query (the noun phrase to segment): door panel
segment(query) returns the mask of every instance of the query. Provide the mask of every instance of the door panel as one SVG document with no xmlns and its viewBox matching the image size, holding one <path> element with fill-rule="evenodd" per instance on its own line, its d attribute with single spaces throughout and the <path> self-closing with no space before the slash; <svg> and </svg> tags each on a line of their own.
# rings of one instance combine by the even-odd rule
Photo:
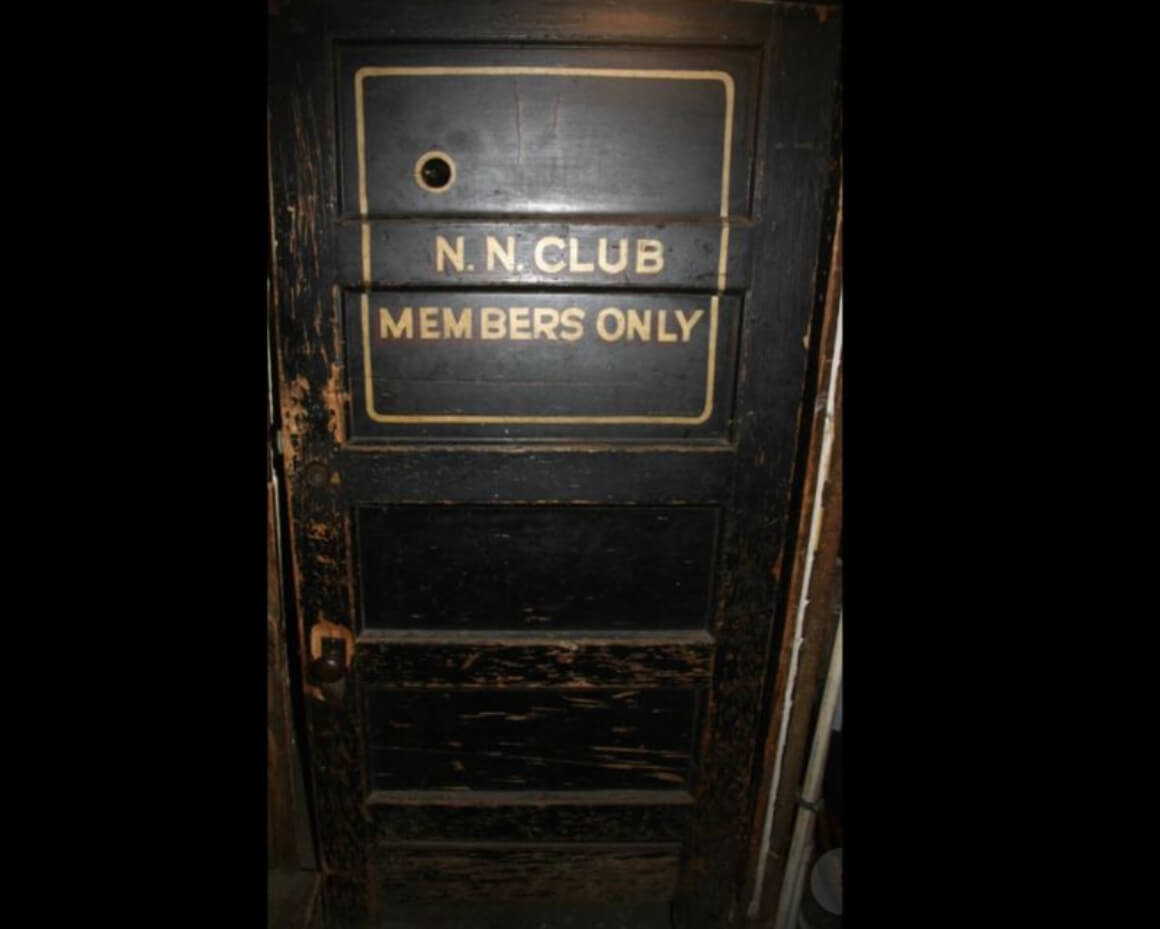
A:
<svg viewBox="0 0 1160 929">
<path fill-rule="evenodd" d="M 357 559 L 360 571 L 363 629 L 444 629 L 530 631 L 583 630 L 705 629 L 710 618 L 718 513 L 705 507 L 539 507 L 492 505 L 484 508 L 467 506 L 359 508 Z"/>
<path fill-rule="evenodd" d="M 598 901 L 612 903 L 665 899 L 673 894 L 678 878 L 680 846 L 675 843 L 596 845 L 572 842 L 561 844 L 522 843 L 518 844 L 480 843 L 459 846 L 452 844 L 394 844 L 386 852 L 382 893 L 391 900 L 403 903 L 415 901 L 492 901 L 500 898 L 514 902 L 550 898 L 563 903 Z"/>
<path fill-rule="evenodd" d="M 680 842 L 686 837 L 691 821 L 692 796 L 688 791 L 665 788 L 661 790 L 501 791 L 409 791 L 373 792 L 368 799 L 375 840 L 382 843 L 411 840 L 437 840 L 449 835 L 505 842 L 536 841 L 565 842 L 579 834 L 595 842 Z"/>
<path fill-rule="evenodd" d="M 707 632 L 693 630 L 644 634 L 636 632 L 609 636 L 558 634 L 547 636 L 520 636 L 396 631 L 364 631 L 358 638 L 359 662 L 369 680 L 390 681 L 400 687 L 504 687 L 682 686 L 706 680 L 710 673 L 713 639 Z"/>
<path fill-rule="evenodd" d="M 752 50 L 636 49 L 456 45 L 342 45 L 337 49 L 343 129 L 343 212 L 363 216 L 601 214 L 644 216 L 715 216 L 744 211 L 748 190 L 755 55 Z M 411 181 L 418 159 L 430 151 L 444 152 L 455 168 L 454 177 L 432 197 L 429 189 Z M 632 147 L 622 144 L 627 132 L 637 137 Z"/>
<path fill-rule="evenodd" d="M 469 691 L 372 691 L 368 696 L 367 725 L 370 748 L 370 775 L 373 789 L 520 790 L 685 788 L 689 787 L 695 692 L 657 689 L 610 691 L 585 689 L 487 692 Z"/>
<path fill-rule="evenodd" d="M 399 437 L 493 438 L 497 436 L 539 439 L 585 435 L 626 440 L 665 436 L 723 440 L 729 422 L 741 301 L 731 296 L 685 295 L 652 291 L 643 294 L 380 290 L 370 294 L 345 294 L 347 353 L 350 363 L 354 438 Z"/>
<path fill-rule="evenodd" d="M 697 929 L 735 925 L 754 786 L 750 781 L 764 698 L 774 690 L 776 598 L 829 165 L 838 16 L 804 5 L 540 2 L 531 4 L 285 2 L 271 16 L 271 166 L 281 403 L 297 606 L 304 644 L 314 785 L 330 925 L 381 927 L 425 902 L 462 901 L 520 909 L 542 900 L 672 906 L 679 924 Z"/>
</svg>

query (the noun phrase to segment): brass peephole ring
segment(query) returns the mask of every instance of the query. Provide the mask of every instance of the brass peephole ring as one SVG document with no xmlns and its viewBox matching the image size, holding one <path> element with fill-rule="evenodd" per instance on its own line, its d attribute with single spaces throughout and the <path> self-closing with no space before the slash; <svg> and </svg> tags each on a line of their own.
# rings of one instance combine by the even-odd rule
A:
<svg viewBox="0 0 1160 929">
<path fill-rule="evenodd" d="M 444 152 L 433 150 L 424 154 L 417 160 L 414 170 L 414 178 L 419 187 L 426 191 L 433 193 L 443 193 L 453 185 L 456 177 L 456 169 L 455 164 L 451 157 Z"/>
</svg>

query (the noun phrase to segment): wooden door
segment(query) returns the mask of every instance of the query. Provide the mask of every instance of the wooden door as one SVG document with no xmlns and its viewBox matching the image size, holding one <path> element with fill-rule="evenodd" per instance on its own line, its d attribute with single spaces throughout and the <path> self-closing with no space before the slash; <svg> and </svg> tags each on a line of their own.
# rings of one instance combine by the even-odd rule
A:
<svg viewBox="0 0 1160 929">
<path fill-rule="evenodd" d="M 306 667 L 313 780 L 328 919 L 333 926 L 386 926 L 399 908 L 444 900 L 500 906 L 532 902 L 672 904 L 677 923 L 698 929 L 738 924 L 763 700 L 773 686 L 775 608 L 830 171 L 839 24 L 834 10 L 807 5 L 539 2 L 275 4 L 271 9 L 270 146 L 279 383 L 296 605 Z"/>
</svg>

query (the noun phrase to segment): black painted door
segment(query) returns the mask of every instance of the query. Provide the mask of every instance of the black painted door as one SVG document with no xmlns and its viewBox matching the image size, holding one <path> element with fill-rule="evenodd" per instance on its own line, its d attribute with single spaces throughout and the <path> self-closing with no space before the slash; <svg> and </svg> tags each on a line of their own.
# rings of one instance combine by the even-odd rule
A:
<svg viewBox="0 0 1160 929">
<path fill-rule="evenodd" d="M 807 5 L 540 2 L 272 4 L 269 111 L 276 312 L 284 456 L 327 916 L 333 926 L 386 926 L 399 906 L 441 901 L 673 902 L 677 922 L 700 929 L 738 923 L 762 702 L 773 686 L 776 596 L 831 163 L 838 25 L 834 10 Z"/>
</svg>

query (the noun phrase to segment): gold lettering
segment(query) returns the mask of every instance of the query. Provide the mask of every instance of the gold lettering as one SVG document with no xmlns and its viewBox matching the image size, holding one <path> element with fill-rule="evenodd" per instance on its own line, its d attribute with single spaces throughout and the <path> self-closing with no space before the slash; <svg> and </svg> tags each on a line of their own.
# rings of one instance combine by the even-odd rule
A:
<svg viewBox="0 0 1160 929">
<path fill-rule="evenodd" d="M 552 262 L 547 260 L 544 254 L 545 249 L 550 246 L 563 250 L 566 244 L 563 239 L 555 236 L 549 236 L 537 241 L 534 250 L 534 260 L 537 267 L 542 271 L 553 273 L 563 270 L 566 262 L 562 259 Z"/>
<path fill-rule="evenodd" d="M 557 340 L 556 329 L 560 321 L 560 312 L 554 308 L 546 307 L 534 307 L 533 312 L 533 337 L 537 339 L 541 337 L 551 340 Z"/>
<path fill-rule="evenodd" d="M 480 330 L 482 339 L 501 339 L 506 337 L 506 314 L 503 309 L 494 307 L 482 307 L 480 312 L 481 322 Z"/>
<path fill-rule="evenodd" d="M 594 264 L 590 262 L 581 262 L 579 258 L 579 243 L 577 238 L 571 237 L 569 240 L 570 259 L 569 270 L 575 272 L 592 272 L 595 268 Z"/>
<path fill-rule="evenodd" d="M 675 313 L 678 323 L 681 329 L 681 342 L 688 342 L 690 338 L 692 330 L 703 316 L 704 311 L 700 309 L 694 311 L 690 319 L 686 320 L 684 311 L 677 309 Z"/>
<path fill-rule="evenodd" d="M 468 307 L 463 308 L 457 322 L 451 308 L 445 306 L 442 311 L 444 335 L 445 338 L 472 338 L 472 309 Z"/>
<path fill-rule="evenodd" d="M 464 236 L 457 236 L 454 250 L 442 235 L 436 235 L 436 271 L 441 272 L 445 271 L 444 258 L 452 265 L 456 271 L 464 271 Z"/>
<path fill-rule="evenodd" d="M 529 311 L 529 307 L 511 307 L 509 311 L 510 315 L 510 329 L 509 338 L 515 340 L 526 340 L 531 338 Z"/>
<path fill-rule="evenodd" d="M 662 342 L 670 343 L 678 341 L 678 337 L 676 333 L 667 331 L 666 322 L 667 315 L 666 310 L 658 310 L 657 341 Z"/>
<path fill-rule="evenodd" d="M 401 310 L 398 322 L 392 319 L 389 308 L 381 307 L 379 315 L 380 325 L 379 329 L 381 340 L 405 338 L 409 339 L 413 337 L 413 330 L 412 307 L 406 307 Z"/>
<path fill-rule="evenodd" d="M 636 244 L 636 264 L 635 269 L 637 274 L 656 274 L 663 268 L 663 245 L 661 241 L 652 239 L 639 239 Z"/>
<path fill-rule="evenodd" d="M 642 341 L 649 341 L 651 337 L 651 309 L 640 311 L 629 308 L 627 312 L 627 340 L 638 338 Z M 664 311 L 660 310 L 659 315 L 663 319 Z"/>
<path fill-rule="evenodd" d="M 440 339 L 437 315 L 440 308 L 432 306 L 424 306 L 419 308 L 420 324 L 420 339 Z"/>
<path fill-rule="evenodd" d="M 486 257 L 487 271 L 495 270 L 495 258 L 499 261 L 507 271 L 515 271 L 515 236 L 507 236 L 506 241 L 506 248 L 501 248 L 500 244 L 497 239 L 489 235 L 486 239 Z"/>
<path fill-rule="evenodd" d="M 613 307 L 608 307 L 601 310 L 598 315 L 596 324 L 598 333 L 603 340 L 611 342 L 619 340 L 623 336 L 626 325 L 625 315 L 620 309 Z M 606 328 L 605 321 L 610 318 L 615 321 L 616 329 L 610 333 Z"/>
<path fill-rule="evenodd" d="M 561 322 L 568 331 L 562 331 L 560 336 L 563 340 L 571 342 L 580 339 L 583 334 L 583 328 L 582 321 L 586 314 L 584 309 L 573 307 L 564 310 L 561 314 Z"/>
<path fill-rule="evenodd" d="M 608 247 L 608 239 L 601 237 L 598 244 L 597 262 L 602 272 L 613 274 L 623 272 L 628 267 L 628 239 L 620 238 L 618 245 L 619 258 L 615 265 L 609 262 L 607 253 Z"/>
</svg>

